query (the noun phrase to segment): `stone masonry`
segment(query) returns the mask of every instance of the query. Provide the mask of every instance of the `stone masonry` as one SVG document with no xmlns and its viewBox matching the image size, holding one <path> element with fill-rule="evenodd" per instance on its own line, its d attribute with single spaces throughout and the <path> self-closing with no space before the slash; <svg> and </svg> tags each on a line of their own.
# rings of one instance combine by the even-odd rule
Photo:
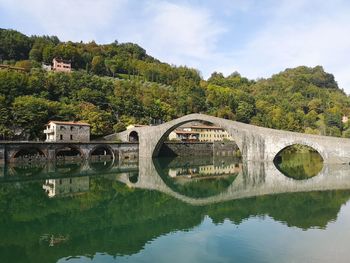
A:
<svg viewBox="0 0 350 263">
<path fill-rule="evenodd" d="M 168 136 L 171 131 L 184 124 L 194 121 L 206 121 L 223 128 L 230 134 L 237 144 L 242 154 L 243 160 L 250 161 L 272 161 L 279 152 L 288 146 L 296 144 L 300 144 L 309 146 L 317 150 L 322 157 L 325 163 L 350 163 L 350 139 L 332 137 L 306 134 L 270 129 L 219 118 L 202 114 L 190 114 L 163 124 L 157 126 L 143 127 L 131 129 L 119 134 L 112 135 L 105 137 L 111 140 L 117 138 L 122 141 L 128 141 L 130 132 L 137 132 L 139 140 L 139 157 L 146 158 L 157 156 L 161 146 Z"/>
</svg>

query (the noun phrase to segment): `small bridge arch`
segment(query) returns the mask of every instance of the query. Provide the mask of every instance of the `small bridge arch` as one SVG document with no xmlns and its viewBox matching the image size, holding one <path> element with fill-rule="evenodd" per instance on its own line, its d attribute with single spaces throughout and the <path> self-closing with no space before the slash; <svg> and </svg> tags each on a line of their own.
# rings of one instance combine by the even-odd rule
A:
<svg viewBox="0 0 350 263">
<path fill-rule="evenodd" d="M 128 141 L 131 142 L 139 142 L 139 135 L 137 131 L 136 130 L 132 130 L 128 135 Z"/>
<path fill-rule="evenodd" d="M 325 160 L 325 151 L 321 145 L 313 143 L 313 142 L 302 140 L 296 140 L 292 142 L 285 142 L 278 146 L 280 147 L 277 148 L 281 148 L 276 153 L 274 157 L 274 159 L 275 159 L 277 155 L 287 148 L 292 146 L 297 145 L 307 146 L 319 153 L 323 160 Z"/>
<path fill-rule="evenodd" d="M 70 157 L 76 157 L 80 158 L 85 159 L 86 157 L 83 151 L 79 146 L 75 145 L 67 144 L 69 145 L 63 145 L 59 147 L 55 150 L 55 153 L 56 159 Z"/>
<path fill-rule="evenodd" d="M 109 145 L 103 144 L 104 145 L 100 144 L 102 145 L 97 145 L 94 147 L 92 149 L 89 153 L 89 159 L 91 159 L 95 156 L 101 157 L 107 156 L 105 157 L 110 156 L 111 161 L 112 160 L 115 160 L 115 154 L 113 150 Z"/>
<path fill-rule="evenodd" d="M 29 146 L 22 146 L 17 149 L 14 149 L 12 153 L 10 155 L 10 162 L 11 162 L 23 159 L 23 160 L 32 161 L 36 160 L 45 159 L 47 158 L 47 154 L 45 150 L 41 149 L 41 148 L 36 146 L 32 146 L 28 145 Z"/>
</svg>

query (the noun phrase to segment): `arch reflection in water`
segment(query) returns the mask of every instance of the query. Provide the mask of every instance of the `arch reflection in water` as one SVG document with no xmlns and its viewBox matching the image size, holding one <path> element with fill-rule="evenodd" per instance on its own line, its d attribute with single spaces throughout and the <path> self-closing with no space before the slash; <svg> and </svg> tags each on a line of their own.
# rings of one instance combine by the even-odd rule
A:
<svg viewBox="0 0 350 263">
<path fill-rule="evenodd" d="M 286 176 L 298 180 L 303 180 L 308 179 L 315 176 L 319 174 L 323 167 L 323 160 L 320 154 L 314 149 L 308 146 L 298 144 L 294 144 L 285 148 L 277 154 L 274 160 L 274 163 L 278 170 L 282 172 Z"/>
<path fill-rule="evenodd" d="M 36 162 L 32 163 L 24 162 L 22 163 L 12 164 L 8 166 L 7 167 L 8 171 L 6 171 L 10 174 L 14 175 L 27 176 L 25 177 L 32 176 L 36 176 L 36 175 L 41 173 L 43 170 L 45 166 L 45 163 Z"/>
<path fill-rule="evenodd" d="M 236 178 L 238 174 L 242 172 L 242 163 L 240 158 L 215 158 L 211 157 L 191 158 L 191 159 L 180 157 L 175 158 L 156 158 L 154 161 L 157 171 L 165 183 L 174 191 L 187 197 L 200 198 L 217 195 L 226 190 Z"/>
<path fill-rule="evenodd" d="M 102 172 L 110 170 L 113 166 L 114 164 L 113 160 L 105 161 L 94 161 L 90 160 L 89 163 L 89 167 L 97 172 Z"/>
<path fill-rule="evenodd" d="M 344 206 L 350 198 L 350 191 L 318 191 L 302 193 L 290 193 L 249 198 L 201 206 L 192 206 L 160 192 L 143 189 L 134 189 L 130 191 L 127 186 L 119 182 L 115 174 L 108 177 L 102 174 L 85 178 L 91 187 L 87 191 L 65 194 L 65 189 L 69 189 L 69 182 L 63 182 L 67 187 L 60 193 L 58 184 L 54 193 L 56 198 L 49 198 L 42 194 L 41 180 L 28 182 L 18 182 L 14 184 L 0 184 L 1 201 L 0 210 L 7 213 L 0 213 L 0 262 L 41 262 L 44 257 L 46 262 L 84 262 L 82 255 L 89 256 L 91 261 L 103 262 L 110 261 L 111 256 L 130 262 L 137 261 L 139 255 L 134 255 L 143 251 L 158 251 L 164 249 L 164 243 L 152 241 L 165 236 L 175 239 L 173 250 L 183 251 L 188 243 L 182 239 L 185 232 L 187 239 L 191 233 L 198 237 L 198 229 L 209 237 L 211 242 L 222 244 L 211 251 L 221 256 L 230 251 L 230 256 L 240 257 L 248 251 L 257 255 L 276 251 L 277 257 L 274 262 L 294 261 L 293 255 L 283 253 L 280 246 L 276 246 L 276 241 L 288 235 L 299 238 L 305 237 L 307 229 L 313 229 L 308 233 L 310 244 L 320 245 L 320 231 L 331 238 L 327 243 L 335 241 L 333 236 L 328 234 L 333 230 L 326 229 L 330 222 L 338 228 L 348 229 L 349 221 L 336 222 L 339 215 L 349 211 L 349 206 Z M 312 254 L 304 242 L 297 242 L 293 247 L 293 254 L 297 250 L 298 254 L 307 257 L 297 262 L 308 262 L 317 254 Z M 155 253 L 143 253 L 142 260 L 149 262 L 158 262 L 160 254 Z M 349 240 L 349 236 L 337 244 L 337 248 L 346 248 Z M 52 237 L 56 242 L 53 249 L 47 241 L 47 237 Z M 262 235 L 257 235 L 246 225 L 256 227 Z M 225 244 L 220 231 L 225 223 Z M 238 248 L 231 243 L 239 241 L 243 245 Z M 193 249 L 197 249 L 201 244 L 192 242 Z M 186 261 L 181 253 L 176 261 Z M 329 176 L 341 175 L 340 171 L 333 175 L 331 170 Z M 272 236 L 269 231 L 278 229 Z M 257 254 L 256 246 L 261 247 Z M 244 227 L 238 228 L 245 221 Z M 259 223 L 254 225 L 258 218 Z M 7 245 L 10 239 L 11 246 Z"/>
</svg>

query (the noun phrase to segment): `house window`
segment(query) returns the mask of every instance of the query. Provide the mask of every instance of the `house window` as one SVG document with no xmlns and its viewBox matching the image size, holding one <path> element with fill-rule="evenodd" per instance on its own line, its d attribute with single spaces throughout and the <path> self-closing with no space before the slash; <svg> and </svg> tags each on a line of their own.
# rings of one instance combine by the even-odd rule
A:
<svg viewBox="0 0 350 263">
<path fill-rule="evenodd" d="M 70 130 L 73 131 L 74 130 L 74 126 L 70 126 Z"/>
<path fill-rule="evenodd" d="M 70 140 L 73 140 L 73 135 L 70 135 Z"/>
<path fill-rule="evenodd" d="M 61 133 L 60 138 L 60 140 L 63 140 L 63 135 Z"/>
</svg>

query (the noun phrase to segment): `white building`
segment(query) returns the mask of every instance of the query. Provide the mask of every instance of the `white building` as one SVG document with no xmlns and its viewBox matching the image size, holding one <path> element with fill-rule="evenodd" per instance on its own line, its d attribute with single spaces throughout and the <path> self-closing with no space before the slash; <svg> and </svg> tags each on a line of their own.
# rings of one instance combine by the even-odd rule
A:
<svg viewBox="0 0 350 263">
<path fill-rule="evenodd" d="M 90 125 L 86 123 L 78 122 L 51 121 L 46 125 L 44 132 L 46 135 L 46 142 L 90 142 Z"/>
<path fill-rule="evenodd" d="M 48 64 L 42 63 L 42 69 L 46 70 L 47 71 L 51 71 L 52 69 L 52 68 L 51 64 Z"/>
</svg>

